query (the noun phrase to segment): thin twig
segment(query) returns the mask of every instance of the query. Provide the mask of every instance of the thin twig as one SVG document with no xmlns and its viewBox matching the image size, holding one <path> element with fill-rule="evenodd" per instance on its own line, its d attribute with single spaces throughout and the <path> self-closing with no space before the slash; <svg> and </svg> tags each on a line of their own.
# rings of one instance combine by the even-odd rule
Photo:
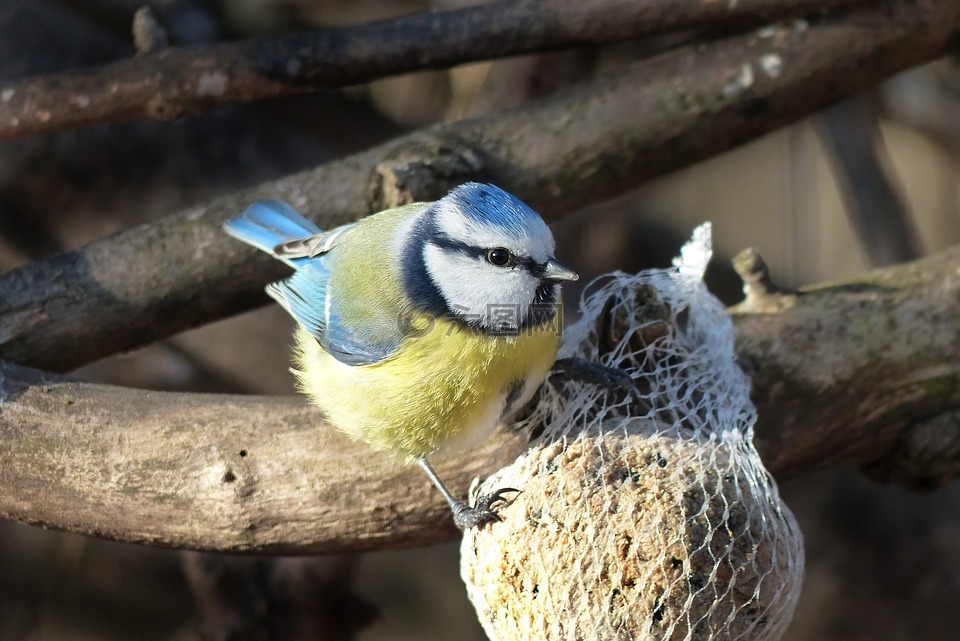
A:
<svg viewBox="0 0 960 641">
<path fill-rule="evenodd" d="M 577 0 L 514 0 L 444 12 L 427 12 L 363 25 L 323 29 L 277 37 L 209 45 L 165 49 L 102 66 L 25 79 L 0 86 L 0 139 L 104 123 L 137 120 L 165 120 L 197 114 L 222 106 L 361 83 L 391 75 L 582 44 L 611 42 L 663 31 L 753 25 L 785 17 L 810 15 L 838 7 L 863 4 L 866 0 L 742 0 L 738 2 L 676 2 L 672 0 L 608 0 L 602 3 Z"/>
<path fill-rule="evenodd" d="M 791 24 L 674 51 L 525 107 L 486 118 L 427 128 L 360 154 L 211 202 L 206 205 L 0 275 L 0 359 L 61 372 L 103 356 L 132 348 L 266 302 L 259 288 L 284 274 L 282 265 L 225 237 L 220 223 L 255 200 L 280 197 L 327 228 L 406 201 L 434 199 L 455 184 L 474 179 L 494 181 L 527 201 L 549 218 L 635 187 L 645 181 L 761 135 L 869 87 L 900 70 L 941 55 L 960 29 L 960 5 L 953 0 L 932 0 L 922 4 L 901 0 L 811 24 Z"/>
</svg>

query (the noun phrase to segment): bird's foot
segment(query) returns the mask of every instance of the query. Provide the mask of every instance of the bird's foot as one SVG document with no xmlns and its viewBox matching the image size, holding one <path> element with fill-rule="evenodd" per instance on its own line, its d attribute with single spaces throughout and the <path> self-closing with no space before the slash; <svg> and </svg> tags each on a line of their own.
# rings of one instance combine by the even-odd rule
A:
<svg viewBox="0 0 960 641">
<path fill-rule="evenodd" d="M 631 377 L 621 370 L 595 363 L 580 358 L 572 357 L 557 360 L 551 373 L 551 377 L 558 377 L 562 380 L 577 380 L 587 383 L 610 388 L 617 388 L 629 393 L 635 391 L 635 383 Z"/>
<path fill-rule="evenodd" d="M 474 503 L 473 508 L 459 501 L 451 505 L 455 525 L 462 531 L 483 526 L 488 523 L 501 520 L 493 508 L 496 503 L 507 503 L 507 499 L 503 496 L 508 493 L 520 493 L 516 488 L 502 488 L 496 491 L 477 498 Z"/>
</svg>

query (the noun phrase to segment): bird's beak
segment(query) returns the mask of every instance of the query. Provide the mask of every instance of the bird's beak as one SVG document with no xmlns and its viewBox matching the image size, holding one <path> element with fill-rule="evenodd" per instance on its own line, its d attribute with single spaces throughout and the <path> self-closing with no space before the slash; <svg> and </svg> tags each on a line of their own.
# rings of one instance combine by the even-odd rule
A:
<svg viewBox="0 0 960 641">
<path fill-rule="evenodd" d="M 542 278 L 547 281 L 554 282 L 570 282 L 579 280 L 579 276 L 576 272 L 559 261 L 555 259 L 550 259 L 545 264 L 542 270 Z"/>
</svg>

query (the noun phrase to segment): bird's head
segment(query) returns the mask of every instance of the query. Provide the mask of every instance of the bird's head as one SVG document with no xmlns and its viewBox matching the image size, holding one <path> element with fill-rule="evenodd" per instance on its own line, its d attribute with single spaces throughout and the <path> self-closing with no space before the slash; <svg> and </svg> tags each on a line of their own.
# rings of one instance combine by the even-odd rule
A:
<svg viewBox="0 0 960 641">
<path fill-rule="evenodd" d="M 492 333 L 510 333 L 554 320 L 559 302 L 559 286 L 561 282 L 578 280 L 577 274 L 554 258 L 555 244 L 551 232 L 541 217 L 517 198 L 494 186 L 476 183 L 467 183 L 456 188 L 429 208 L 414 229 L 409 253 L 405 261 L 405 283 L 414 301 L 422 307 L 445 314 L 476 329 Z"/>
</svg>

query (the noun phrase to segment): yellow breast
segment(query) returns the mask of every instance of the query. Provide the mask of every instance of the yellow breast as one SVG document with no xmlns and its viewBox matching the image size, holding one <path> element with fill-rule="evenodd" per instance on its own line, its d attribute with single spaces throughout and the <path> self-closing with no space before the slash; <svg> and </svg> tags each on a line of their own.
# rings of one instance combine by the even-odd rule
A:
<svg viewBox="0 0 960 641">
<path fill-rule="evenodd" d="M 476 442 L 496 426 L 505 411 L 517 408 L 531 398 L 555 361 L 561 333 L 550 322 L 538 330 L 528 329 L 512 336 L 491 336 L 472 331 L 445 319 L 423 318 L 414 319 L 414 326 L 428 329 L 405 338 L 395 354 L 383 362 L 362 366 L 347 366 L 328 354 L 306 330 L 299 328 L 296 335 L 295 373 L 302 392 L 327 415 L 329 421 L 352 437 L 368 442 L 374 448 L 410 457 L 428 454 L 440 448 Z"/>
</svg>

